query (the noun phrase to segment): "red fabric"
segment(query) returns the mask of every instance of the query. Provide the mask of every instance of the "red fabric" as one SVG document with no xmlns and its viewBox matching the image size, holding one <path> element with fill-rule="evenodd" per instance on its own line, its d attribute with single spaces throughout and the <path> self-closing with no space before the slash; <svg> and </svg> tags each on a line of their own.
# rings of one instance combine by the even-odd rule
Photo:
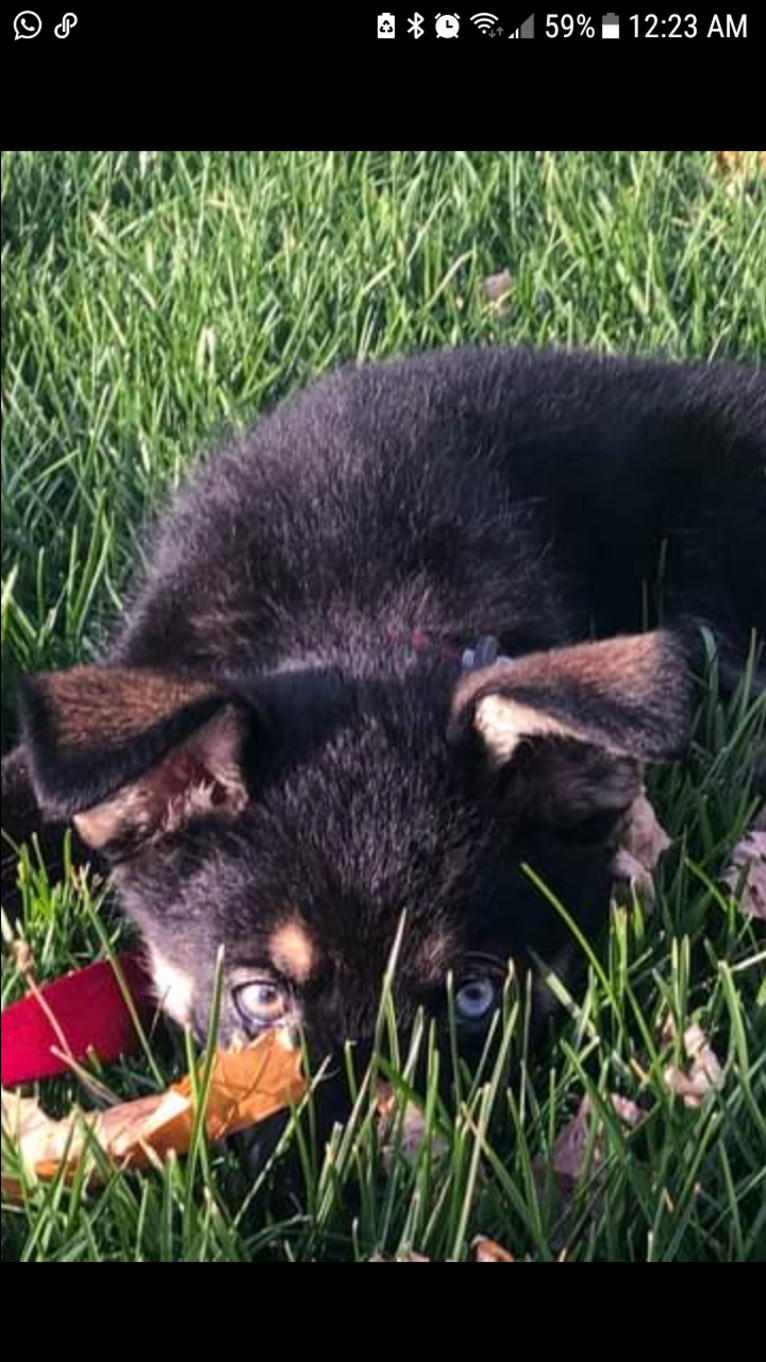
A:
<svg viewBox="0 0 766 1362">
<path fill-rule="evenodd" d="M 39 991 L 57 1022 L 74 1058 L 84 1062 L 92 1049 L 104 1063 L 139 1049 L 138 1036 L 113 968 L 108 961 L 101 961 L 42 986 Z M 36 997 L 30 995 L 4 1009 L 2 1016 L 2 1085 L 7 1086 L 29 1082 L 70 1071 L 67 1063 L 51 1051 L 65 1049 Z M 136 955 L 124 954 L 116 958 L 133 1000 L 137 1015 L 143 1021 L 149 1020 L 156 1009 L 149 978 Z"/>
</svg>

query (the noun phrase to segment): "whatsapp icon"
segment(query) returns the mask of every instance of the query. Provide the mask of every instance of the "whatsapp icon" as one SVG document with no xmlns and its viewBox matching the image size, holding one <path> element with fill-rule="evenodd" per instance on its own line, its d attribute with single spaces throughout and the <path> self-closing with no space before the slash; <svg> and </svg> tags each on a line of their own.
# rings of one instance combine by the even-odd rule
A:
<svg viewBox="0 0 766 1362">
<path fill-rule="evenodd" d="M 14 22 L 15 40 L 22 38 L 34 38 L 40 33 L 42 26 L 42 22 L 38 14 L 33 11 L 21 11 L 15 17 Z"/>
</svg>

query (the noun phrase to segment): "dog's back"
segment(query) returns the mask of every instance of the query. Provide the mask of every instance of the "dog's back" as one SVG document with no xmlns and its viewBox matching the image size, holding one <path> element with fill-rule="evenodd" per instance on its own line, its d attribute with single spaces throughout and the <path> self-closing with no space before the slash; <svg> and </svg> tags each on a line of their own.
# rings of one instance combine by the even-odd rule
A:
<svg viewBox="0 0 766 1362">
<path fill-rule="evenodd" d="M 577 354 L 467 349 L 347 369 L 300 394 L 206 466 L 163 526 L 149 574 L 113 655 L 121 661 L 156 663 L 162 656 L 227 672 L 282 663 L 294 655 L 368 635 L 424 629 L 447 637 L 493 633 L 510 654 L 588 636 L 637 629 L 655 621 L 662 596 L 667 617 L 698 616 L 746 651 L 752 628 L 766 634 L 766 381 L 760 370 L 730 365 L 694 366 Z"/>
</svg>

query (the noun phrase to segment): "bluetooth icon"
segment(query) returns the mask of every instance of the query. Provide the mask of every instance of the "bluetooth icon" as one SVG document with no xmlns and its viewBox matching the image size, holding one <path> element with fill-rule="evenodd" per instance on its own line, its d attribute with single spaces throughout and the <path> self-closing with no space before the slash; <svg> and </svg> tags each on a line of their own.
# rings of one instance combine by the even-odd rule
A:
<svg viewBox="0 0 766 1362">
<path fill-rule="evenodd" d="M 424 23 L 424 18 L 420 13 L 416 12 L 414 16 L 407 20 L 408 26 L 408 33 L 416 39 L 422 36 L 424 31 L 423 25 Z"/>
</svg>

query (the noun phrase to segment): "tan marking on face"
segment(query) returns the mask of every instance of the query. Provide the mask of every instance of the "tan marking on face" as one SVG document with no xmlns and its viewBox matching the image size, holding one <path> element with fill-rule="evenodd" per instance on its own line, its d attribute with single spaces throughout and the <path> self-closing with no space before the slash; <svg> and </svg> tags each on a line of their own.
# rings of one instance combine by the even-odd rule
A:
<svg viewBox="0 0 766 1362">
<path fill-rule="evenodd" d="M 292 919 L 278 928 L 272 935 L 269 942 L 270 953 L 277 968 L 301 985 L 307 981 L 315 964 L 316 954 L 314 946 L 304 926 L 297 919 Z"/>
<path fill-rule="evenodd" d="M 162 1010 L 182 1026 L 191 1023 L 194 995 L 194 983 L 191 975 L 180 967 L 173 965 L 155 948 L 150 947 L 150 969 L 157 998 Z"/>
</svg>

